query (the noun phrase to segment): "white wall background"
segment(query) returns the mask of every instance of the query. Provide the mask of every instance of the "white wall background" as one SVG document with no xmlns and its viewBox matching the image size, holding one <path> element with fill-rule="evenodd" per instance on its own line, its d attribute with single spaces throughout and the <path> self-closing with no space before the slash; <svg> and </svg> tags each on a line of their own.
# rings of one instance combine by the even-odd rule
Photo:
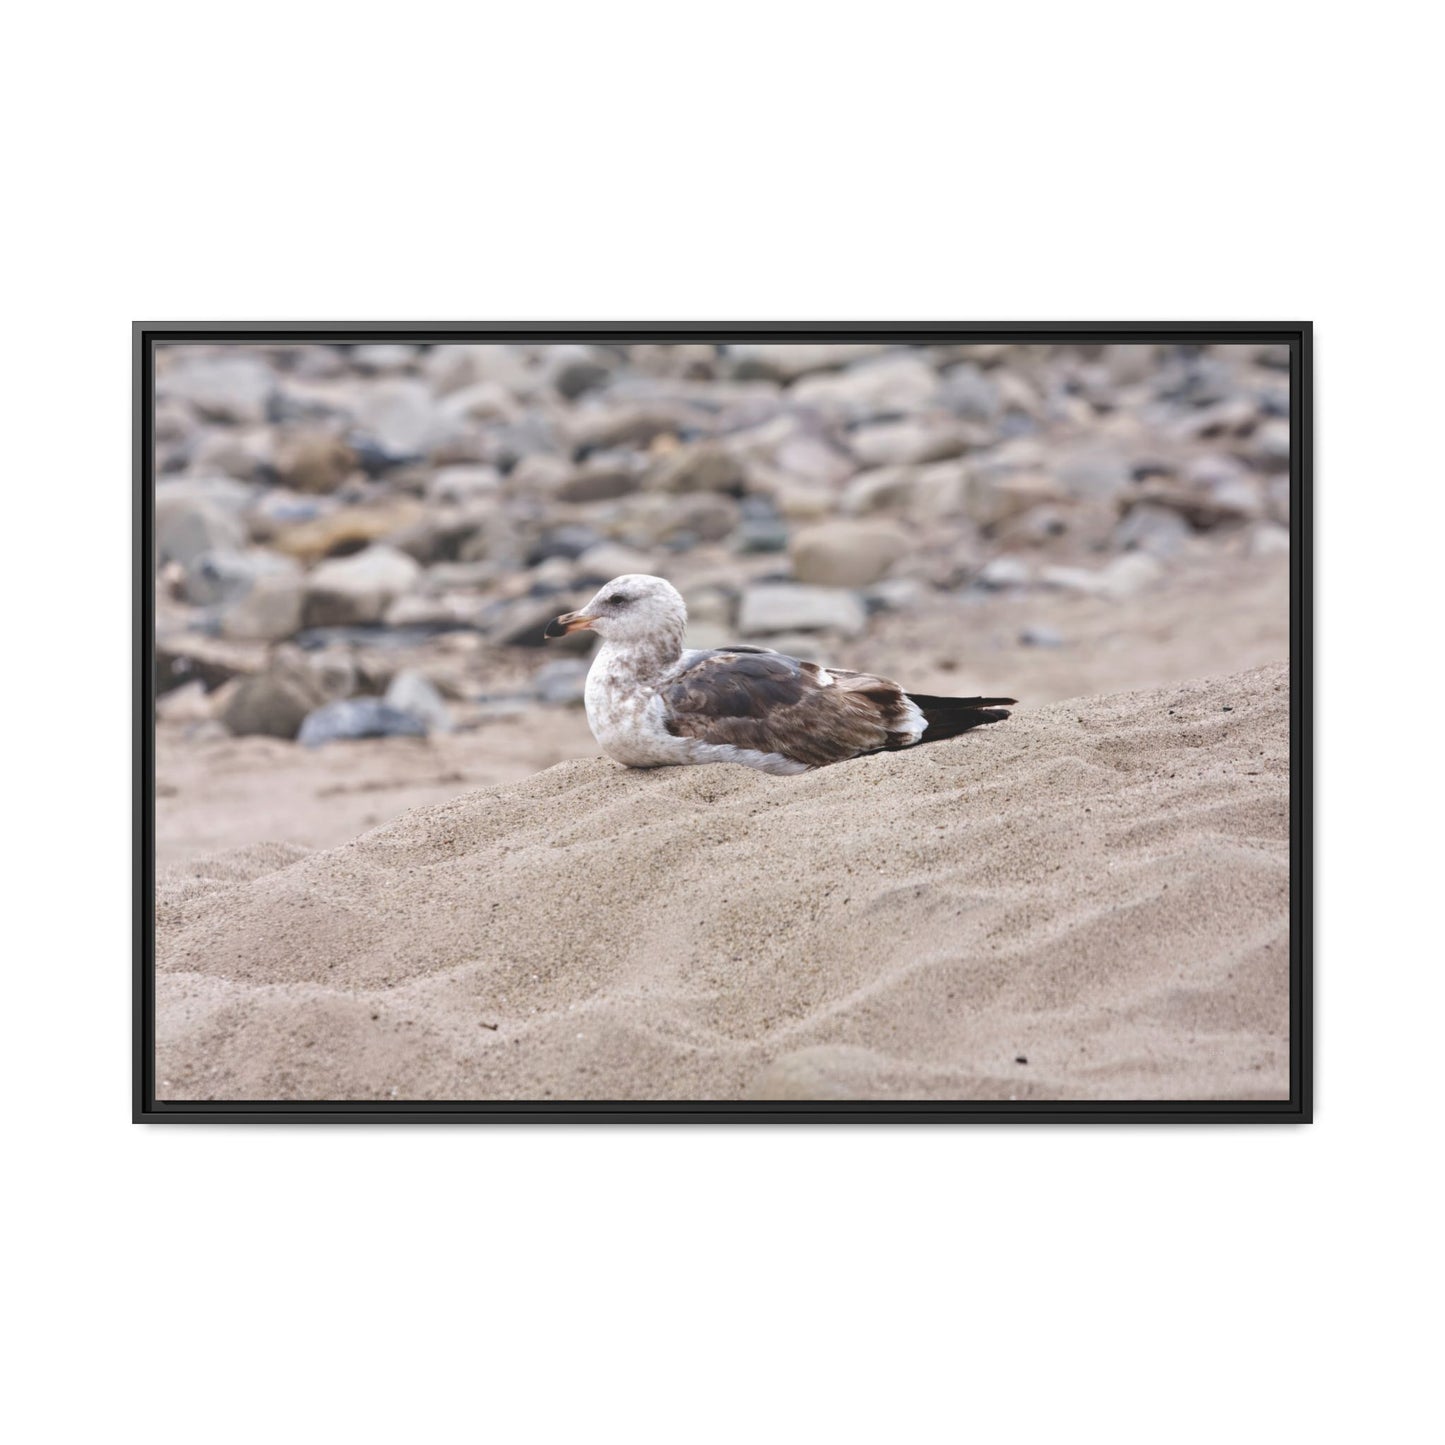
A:
<svg viewBox="0 0 1445 1445">
<path fill-rule="evenodd" d="M 27 7 L 7 21 L 7 263 L 3 384 L 8 1138 L 10 1406 L 25 1440 L 935 1440 L 1241 1441 L 1423 1437 L 1441 1271 L 1427 1169 L 1439 1159 L 1438 699 L 1440 503 L 1439 89 L 1422 5 L 1124 4 L 372 6 L 254 3 Z M 133 1129 L 128 1114 L 129 321 L 133 318 L 1314 318 L 1318 327 L 1319 1122 L 1311 1129 L 430 1130 Z"/>
</svg>

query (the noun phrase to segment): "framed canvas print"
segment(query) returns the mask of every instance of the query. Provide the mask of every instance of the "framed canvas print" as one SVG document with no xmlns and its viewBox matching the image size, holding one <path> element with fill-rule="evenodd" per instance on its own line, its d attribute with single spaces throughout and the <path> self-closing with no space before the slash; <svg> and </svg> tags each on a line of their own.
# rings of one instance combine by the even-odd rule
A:
<svg viewBox="0 0 1445 1445">
<path fill-rule="evenodd" d="M 1311 330 L 1307 323 L 902 324 L 138 323 L 135 327 L 135 1118 L 139 1121 L 1308 1121 L 1311 1115 L 1310 760 Z"/>
</svg>

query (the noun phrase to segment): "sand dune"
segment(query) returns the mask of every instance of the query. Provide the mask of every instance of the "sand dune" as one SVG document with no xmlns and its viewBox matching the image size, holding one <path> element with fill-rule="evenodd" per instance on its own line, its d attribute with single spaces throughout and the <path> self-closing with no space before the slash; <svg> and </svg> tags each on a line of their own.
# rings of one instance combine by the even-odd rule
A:
<svg viewBox="0 0 1445 1445">
<path fill-rule="evenodd" d="M 780 779 L 733 766 L 629 772 L 599 758 L 562 763 L 524 780 L 419 809 L 328 852 L 268 844 L 174 870 L 162 878 L 158 901 L 158 1097 L 173 1099 L 765 1098 L 1278 1099 L 1288 1096 L 1288 668 L 1275 666 L 1206 682 L 1050 705 L 956 740 Z"/>
</svg>

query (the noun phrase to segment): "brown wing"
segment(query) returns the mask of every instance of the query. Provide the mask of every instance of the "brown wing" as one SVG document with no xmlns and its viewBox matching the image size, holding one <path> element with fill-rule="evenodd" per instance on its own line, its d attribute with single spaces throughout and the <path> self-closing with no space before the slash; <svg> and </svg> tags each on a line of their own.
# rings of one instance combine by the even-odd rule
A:
<svg viewBox="0 0 1445 1445">
<path fill-rule="evenodd" d="M 774 753 L 809 766 L 820 766 L 882 749 L 906 746 L 919 724 L 900 686 L 872 675 L 832 671 L 778 653 L 717 649 L 687 660 L 661 688 L 671 734 L 766 753 Z"/>
</svg>

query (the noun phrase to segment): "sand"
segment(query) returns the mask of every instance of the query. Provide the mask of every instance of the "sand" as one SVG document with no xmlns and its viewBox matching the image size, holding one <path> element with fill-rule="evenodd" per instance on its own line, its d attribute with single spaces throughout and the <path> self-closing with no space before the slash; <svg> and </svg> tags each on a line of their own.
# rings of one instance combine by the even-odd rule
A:
<svg viewBox="0 0 1445 1445">
<path fill-rule="evenodd" d="M 1288 1097 L 1288 668 L 1278 664 L 1207 681 L 1050 704 L 955 740 L 780 779 L 732 765 L 637 772 L 591 757 L 413 810 L 337 848 L 260 844 L 165 872 L 157 902 L 157 1080 L 161 1099 L 1280 1099 Z"/>
</svg>

